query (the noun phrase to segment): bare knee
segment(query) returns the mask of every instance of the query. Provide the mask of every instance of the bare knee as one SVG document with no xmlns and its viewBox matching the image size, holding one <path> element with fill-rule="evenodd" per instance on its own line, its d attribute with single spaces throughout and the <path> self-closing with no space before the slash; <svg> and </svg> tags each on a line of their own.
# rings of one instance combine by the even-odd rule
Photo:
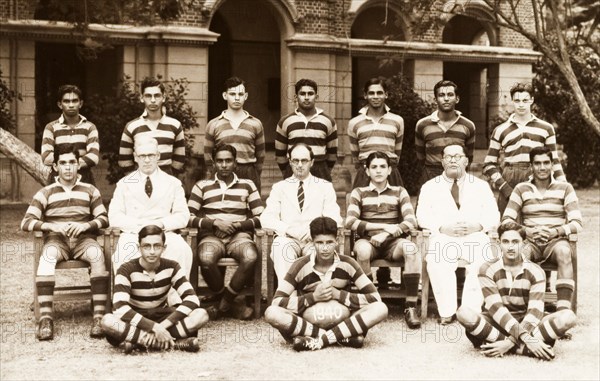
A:
<svg viewBox="0 0 600 381">
<path fill-rule="evenodd" d="M 241 252 L 239 256 L 241 264 L 250 265 L 254 264 L 256 262 L 258 254 L 256 249 L 254 245 L 249 243 L 248 243 L 243 245 L 238 249 L 242 251 Z"/>
<path fill-rule="evenodd" d="M 278 306 L 269 306 L 265 311 L 264 317 L 267 322 L 272 325 L 279 325 L 281 318 L 285 313 L 283 308 Z"/>
<path fill-rule="evenodd" d="M 458 309 L 456 313 L 457 319 L 461 324 L 467 328 L 472 328 L 477 320 L 478 314 L 472 309 L 463 305 L 461 305 Z"/>
<path fill-rule="evenodd" d="M 369 304 L 369 311 L 373 313 L 373 315 L 377 316 L 379 321 L 384 319 L 387 318 L 388 314 L 388 308 L 386 304 L 378 301 L 371 304 Z"/>
<path fill-rule="evenodd" d="M 93 246 L 89 246 L 85 251 L 82 259 L 89 263 L 91 268 L 91 272 L 96 274 L 106 272 L 106 266 L 104 260 L 104 256 L 101 248 Z"/>
<path fill-rule="evenodd" d="M 197 329 L 201 327 L 206 324 L 209 320 L 209 318 L 208 314 L 206 310 L 202 308 L 197 308 L 191 312 L 190 317 L 192 321 L 192 324 L 193 328 L 191 329 Z"/>
<path fill-rule="evenodd" d="M 354 251 L 355 254 L 358 261 L 369 261 L 371 260 L 372 252 L 372 247 L 370 244 L 366 242 L 361 240 L 355 244 Z"/>
<path fill-rule="evenodd" d="M 210 242 L 206 243 L 200 244 L 198 248 L 200 265 L 203 267 L 209 266 L 217 263 L 217 262 L 223 255 L 224 250 L 216 244 Z"/>
<path fill-rule="evenodd" d="M 556 261 L 559 265 L 570 265 L 572 261 L 571 250 L 567 247 L 562 246 L 560 247 L 555 248 L 554 254 Z"/>
<path fill-rule="evenodd" d="M 572 310 L 565 309 L 565 310 L 558 311 L 555 313 L 557 316 L 557 325 L 566 331 L 567 330 L 571 328 L 576 325 L 577 318 L 575 314 Z"/>
</svg>

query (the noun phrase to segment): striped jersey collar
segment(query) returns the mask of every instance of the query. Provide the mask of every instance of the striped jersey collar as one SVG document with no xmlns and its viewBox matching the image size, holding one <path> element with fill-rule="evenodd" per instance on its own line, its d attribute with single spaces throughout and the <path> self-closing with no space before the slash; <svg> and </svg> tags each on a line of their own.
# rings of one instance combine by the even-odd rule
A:
<svg viewBox="0 0 600 381">
<path fill-rule="evenodd" d="M 369 106 L 367 105 L 360 109 L 358 113 L 361 114 L 370 119 L 373 119 L 367 115 L 368 109 L 369 111 Z M 386 113 L 384 115 L 390 112 L 391 109 L 390 108 L 388 105 L 384 104 L 385 109 Z"/>
<path fill-rule="evenodd" d="M 160 117 L 159 122 L 162 122 L 164 118 L 166 118 L 167 117 L 166 112 L 166 107 L 163 106 L 161 110 L 161 119 Z M 147 119 L 148 115 L 148 112 L 145 108 L 141 116 L 140 115 L 140 119 Z"/>
<path fill-rule="evenodd" d="M 322 273 L 316 270 L 315 265 L 316 267 L 316 258 L 317 254 L 316 252 L 316 248 L 313 250 L 311 250 L 310 257 L 310 263 L 312 268 L 315 273 L 321 276 L 326 276 L 328 280 L 331 280 L 331 276 L 337 267 L 339 263 L 341 260 L 339 255 L 336 250 L 334 253 L 334 258 L 332 266 L 328 269 L 326 273 Z"/>
<path fill-rule="evenodd" d="M 87 122 L 87 118 L 80 114 L 79 113 L 79 117 L 80 119 L 76 126 L 78 126 L 86 122 Z M 64 114 L 61 113 L 60 117 L 59 117 L 57 122 L 62 125 L 66 126 Z"/>
<path fill-rule="evenodd" d="M 295 114 L 308 120 L 310 120 L 316 117 L 324 112 L 324 110 L 317 107 L 315 107 L 316 113 L 310 116 L 310 118 L 308 118 L 302 112 L 301 113 L 297 107 L 295 110 Z"/>
<path fill-rule="evenodd" d="M 531 174 L 526 182 L 531 184 L 537 191 L 537 186 L 535 185 L 534 180 L 533 174 Z M 550 176 L 550 185 L 551 185 L 557 182 L 554 177 L 553 173 L 551 171 Z"/>
<path fill-rule="evenodd" d="M 221 114 L 217 117 L 220 119 L 225 119 L 229 120 L 231 119 L 227 118 L 226 113 L 227 110 L 223 110 Z M 252 116 L 245 110 L 243 110 L 244 116 L 244 120 L 248 118 L 252 118 Z"/>
<path fill-rule="evenodd" d="M 519 123 L 514 120 L 515 114 L 516 113 L 512 113 L 509 117 L 507 121 L 510 123 L 520 125 L 526 125 L 533 121 L 538 120 L 540 119 L 533 114 L 531 114 L 531 118 L 525 123 Z"/>
<path fill-rule="evenodd" d="M 380 192 L 372 182 L 369 183 L 368 187 L 369 191 L 377 191 L 375 192 L 381 193 L 387 190 L 387 189 L 391 189 L 391 186 L 388 181 L 386 184 L 385 188 Z"/>
<path fill-rule="evenodd" d="M 229 184 L 227 184 L 222 180 L 218 178 L 217 173 L 215 173 L 213 183 L 218 183 L 225 184 L 227 188 L 228 188 L 239 182 L 239 180 L 238 176 L 234 173 L 233 174 L 233 181 Z"/>
<path fill-rule="evenodd" d="M 56 176 L 54 177 L 55 181 L 55 185 L 56 184 L 59 186 L 64 187 L 64 186 L 59 180 L 59 176 Z M 82 177 L 79 173 L 77 176 L 77 179 L 74 185 L 72 186 L 78 185 L 80 182 Z"/>
<path fill-rule="evenodd" d="M 440 120 L 438 116 L 438 110 L 435 110 L 430 116 L 430 117 L 433 122 L 438 123 Z M 462 114 L 461 111 L 457 110 L 454 110 L 454 111 L 456 115 L 456 121 L 455 119 L 454 124 L 460 118 Z"/>
</svg>

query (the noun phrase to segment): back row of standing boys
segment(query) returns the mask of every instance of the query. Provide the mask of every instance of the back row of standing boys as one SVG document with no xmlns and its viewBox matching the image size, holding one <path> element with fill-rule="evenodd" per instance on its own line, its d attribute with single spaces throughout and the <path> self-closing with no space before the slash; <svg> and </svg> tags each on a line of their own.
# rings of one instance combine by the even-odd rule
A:
<svg viewBox="0 0 600 381">
<path fill-rule="evenodd" d="M 56 181 L 37 192 L 22 222 L 22 229 L 46 231 L 36 282 L 41 307 L 37 335 L 40 340 L 52 339 L 54 330 L 52 313 L 55 264 L 59 261 L 77 257 L 90 263 L 94 313 L 91 337 L 106 336 L 112 344 L 126 347 L 199 349 L 195 333 L 207 320 L 227 316 L 248 320 L 253 311 L 236 297 L 252 276 L 258 252 L 251 235 L 259 226 L 276 231 L 271 253 L 279 286 L 265 317 L 298 350 L 315 350 L 336 343 L 360 348 L 368 329 L 387 317 L 387 309 L 373 284 L 370 263 L 375 258 L 406 261 L 403 278 L 407 293 L 404 317 L 410 329 L 421 326 L 416 307 L 421 271 L 421 252 L 406 236 L 419 227 L 431 230 L 427 264 L 442 326 L 457 318 L 466 328 L 470 339 L 489 356 L 500 356 L 511 350 L 547 359 L 553 357 L 551 344 L 576 322 L 570 306 L 574 287 L 570 248 L 566 237 L 581 230 L 581 216 L 573 187 L 567 183 L 557 154 L 554 128 L 531 114 L 532 91 L 529 85 L 517 84 L 510 90 L 515 112 L 493 131 L 483 170 L 500 192 L 497 205 L 489 185 L 465 171 L 473 156 L 475 125 L 454 108 L 460 100 L 455 83 L 442 80 L 433 87 L 438 110 L 417 122 L 415 136 L 416 153 L 424 168 L 416 216 L 398 170 L 404 127 L 402 117 L 389 111 L 385 81 L 374 77 L 363 87 L 367 105 L 348 123 L 348 137 L 357 168 L 344 226 L 356 233 L 355 260 L 335 252 L 336 229 L 343 224 L 330 176 L 337 157 L 337 128 L 333 119 L 316 107 L 317 83 L 305 78 L 295 84 L 298 108 L 277 123 L 275 152 L 284 180 L 274 184 L 265 206 L 259 194 L 265 151 L 263 124 L 242 108 L 248 96 L 243 80 L 233 77 L 225 82 L 223 96 L 228 109 L 207 124 L 204 148 L 209 175 L 195 184 L 187 204 L 181 182 L 174 176 L 184 169 L 185 143 L 181 124 L 164 113 L 165 92 L 163 84 L 153 78 L 142 81 L 140 101 L 146 106 L 143 114 L 125 126 L 119 151 L 119 165 L 130 172 L 118 182 L 107 213 L 90 170 L 100 159 L 97 127 L 78 113 L 84 102 L 77 86 L 65 85 L 59 89 L 58 105 L 63 114 L 45 127 L 41 158 L 57 172 Z M 188 280 L 192 264 L 192 250 L 176 231 L 187 226 L 199 228 L 198 254 L 203 278 L 214 293 L 209 299 L 216 303 L 204 311 Z M 122 231 L 113 257 L 115 278 L 112 314 L 104 314 L 110 279 L 94 234 L 97 229 L 110 225 Z M 558 264 L 557 313 L 544 317 L 545 273 L 529 259 L 539 263 L 548 260 Z M 459 257 L 468 263 L 461 310 L 457 308 L 455 272 Z M 227 286 L 216 263 L 222 256 L 234 257 L 240 263 Z M 498 225 L 503 212 L 500 241 L 502 260 L 494 259 L 486 232 Z M 390 274 L 378 274 L 378 285 L 384 288 Z M 504 156 L 502 169 L 498 163 L 501 152 Z"/>
</svg>

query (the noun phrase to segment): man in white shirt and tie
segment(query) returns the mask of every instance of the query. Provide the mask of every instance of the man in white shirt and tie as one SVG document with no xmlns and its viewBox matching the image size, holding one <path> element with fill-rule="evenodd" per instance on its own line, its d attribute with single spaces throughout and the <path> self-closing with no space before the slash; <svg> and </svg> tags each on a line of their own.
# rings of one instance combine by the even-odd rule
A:
<svg viewBox="0 0 600 381">
<path fill-rule="evenodd" d="M 296 143 L 288 150 L 288 159 L 292 167 L 293 175 L 273 185 L 271 192 L 266 202 L 266 207 L 260 218 L 262 228 L 273 229 L 276 234 L 272 246 L 271 256 L 278 279 L 283 279 L 294 261 L 301 256 L 309 252 L 310 233 L 309 228 L 310 222 L 317 217 L 329 217 L 336 221 L 339 227 L 343 225 L 335 191 L 331 182 L 311 175 L 310 170 L 314 162 L 314 155 L 310 146 L 303 143 Z"/>
<path fill-rule="evenodd" d="M 158 165 L 160 155 L 157 139 L 143 136 L 136 139 L 134 147 L 134 158 L 139 168 L 118 181 L 108 212 L 110 226 L 121 230 L 117 248 L 113 256 L 113 269 L 116 274 L 119 267 L 124 263 L 141 255 L 137 244 L 138 240 L 138 233 L 142 227 L 151 224 L 161 227 L 166 232 L 166 243 L 163 257 L 177 261 L 186 273 L 188 280 L 192 264 L 192 251 L 187 242 L 175 231 L 187 227 L 189 219 L 189 211 L 181 181 L 161 170 Z"/>
<path fill-rule="evenodd" d="M 444 173 L 426 182 L 421 189 L 416 213 L 419 226 L 431 230 L 428 250 L 426 255 L 427 269 L 438 308 L 441 325 L 453 323 L 457 307 L 457 285 L 455 272 L 461 259 L 468 262 L 461 304 L 479 312 L 484 299 L 477 279 L 480 266 L 486 261 L 494 258 L 490 240 L 486 233 L 498 225 L 500 217 L 492 191 L 486 182 L 466 172 L 468 160 L 465 147 L 460 144 L 450 144 L 444 148 L 442 162 Z"/>
</svg>

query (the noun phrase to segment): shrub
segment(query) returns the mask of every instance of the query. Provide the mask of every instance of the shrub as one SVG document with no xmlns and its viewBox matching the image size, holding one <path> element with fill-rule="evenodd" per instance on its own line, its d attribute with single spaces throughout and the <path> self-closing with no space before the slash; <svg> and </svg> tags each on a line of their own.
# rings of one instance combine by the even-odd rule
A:
<svg viewBox="0 0 600 381">
<path fill-rule="evenodd" d="M 402 176 L 405 187 L 411 196 L 418 194 L 420 187 L 420 178 L 422 169 L 418 164 L 415 151 L 415 128 L 418 120 L 432 113 L 435 109 L 435 105 L 428 103 L 419 96 L 414 90 L 412 81 L 403 76 L 398 75 L 389 79 L 388 84 L 388 97 L 386 104 L 390 107 L 391 111 L 403 117 L 405 125 L 403 141 L 403 148 L 399 163 L 399 170 Z"/>
<path fill-rule="evenodd" d="M 10 90 L 8 84 L 4 80 L 0 78 L 0 127 L 4 129 L 12 134 L 15 134 L 16 126 L 16 122 L 14 116 L 10 110 L 10 106 L 15 98 L 21 100 L 21 95 L 15 92 L 14 90 Z M 2 76 L 2 72 L 0 69 L 0 77 Z"/>
<path fill-rule="evenodd" d="M 581 116 L 575 99 L 570 88 L 556 66 L 548 58 L 543 58 L 534 66 L 535 76 L 533 82 L 538 116 L 556 125 L 557 140 L 567 155 L 567 164 L 565 168 L 568 181 L 579 187 L 585 187 L 593 185 L 596 180 L 600 178 L 600 138 L 584 120 Z M 573 47 L 570 52 L 571 62 L 578 81 L 594 114 L 600 116 L 600 75 L 600 60 L 598 56 L 588 51 L 583 47 Z"/>
<path fill-rule="evenodd" d="M 126 174 L 118 165 L 118 154 L 121 136 L 126 124 L 142 114 L 144 107 L 140 100 L 140 94 L 129 76 L 125 76 L 120 82 L 116 90 L 116 96 L 108 96 L 92 95 L 86 102 L 86 109 L 85 116 L 96 125 L 99 131 L 101 152 L 103 159 L 107 159 L 109 165 L 107 179 L 110 183 L 115 183 Z M 180 121 L 185 131 L 198 127 L 197 114 L 187 102 L 185 97 L 188 93 L 188 82 L 186 78 L 178 79 L 171 78 L 171 82 L 164 82 L 166 97 L 165 106 L 167 115 Z M 193 142 L 193 136 L 186 132 L 186 165 L 191 156 L 191 149 Z"/>
</svg>

